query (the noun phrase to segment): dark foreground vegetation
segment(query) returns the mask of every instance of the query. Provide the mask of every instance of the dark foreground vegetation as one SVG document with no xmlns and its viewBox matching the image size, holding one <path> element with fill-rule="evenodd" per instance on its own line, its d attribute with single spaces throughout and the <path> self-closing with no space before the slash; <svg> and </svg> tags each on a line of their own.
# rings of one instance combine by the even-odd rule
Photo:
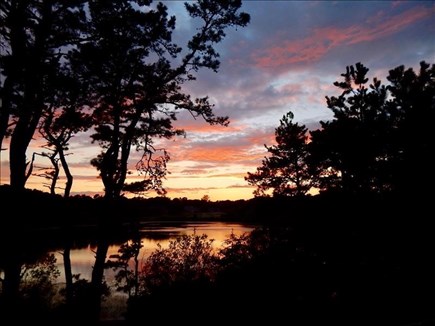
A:
<svg viewBox="0 0 435 326">
<path fill-rule="evenodd" d="M 219 323 L 282 323 L 298 325 L 333 323 L 339 325 L 428 325 L 435 321 L 433 293 L 435 289 L 433 260 L 435 247 L 430 218 L 430 195 L 367 195 L 325 194 L 313 197 L 289 198 L 256 198 L 248 201 L 218 202 L 160 199 L 125 199 L 108 203 L 104 200 L 79 197 L 61 198 L 34 191 L 21 193 L 27 204 L 16 207 L 16 215 L 2 215 L 0 266 L 2 270 L 2 316 L 8 315 L 18 322 L 42 321 L 46 324 L 80 323 L 98 323 L 96 297 L 106 299 L 109 291 L 104 281 L 99 288 L 91 281 L 70 274 L 71 282 L 58 289 L 52 284 L 58 272 L 46 249 L 63 249 L 65 271 L 68 266 L 68 249 L 93 242 L 97 247 L 111 242 L 124 243 L 118 256 L 98 258 L 97 249 L 94 269 L 115 269 L 119 288 L 110 290 L 123 292 L 129 297 L 122 323 L 169 322 L 186 322 L 190 324 Z M 138 223 L 161 216 L 168 219 L 176 217 L 178 212 L 183 218 L 206 216 L 205 212 L 220 212 L 212 217 L 235 221 L 255 222 L 261 226 L 249 235 L 230 238 L 220 252 L 211 251 L 211 240 L 199 235 L 185 236 L 173 241 L 169 249 L 159 249 L 143 262 L 138 255 L 140 240 L 136 232 Z M 1 187 L 1 199 L 19 198 L 7 187 Z M 15 267 L 17 286 L 13 294 L 14 285 L 10 278 Z M 18 223 L 16 216 L 26 216 Z"/>
</svg>

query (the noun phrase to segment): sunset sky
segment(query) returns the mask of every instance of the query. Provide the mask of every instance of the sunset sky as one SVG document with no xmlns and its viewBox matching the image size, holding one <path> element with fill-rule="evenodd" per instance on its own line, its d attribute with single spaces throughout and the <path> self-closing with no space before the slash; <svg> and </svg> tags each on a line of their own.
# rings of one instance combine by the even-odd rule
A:
<svg viewBox="0 0 435 326">
<path fill-rule="evenodd" d="M 169 150 L 171 158 L 168 167 L 170 172 L 164 184 L 170 198 L 183 197 L 194 199 L 209 195 L 212 201 L 253 198 L 253 190 L 244 179 L 248 171 L 254 172 L 266 154 L 264 144 L 274 145 L 274 131 L 283 115 L 290 110 L 294 113 L 296 121 L 307 125 L 309 129 L 317 129 L 319 120 L 331 119 L 331 113 L 326 106 L 325 95 L 339 95 L 333 84 L 345 70 L 346 66 L 361 62 L 370 69 L 369 78 L 378 77 L 384 82 L 388 70 L 400 65 L 417 68 L 420 61 L 435 62 L 435 1 L 427 1 L 244 1 L 242 10 L 251 15 L 251 22 L 248 27 L 228 30 L 226 39 L 217 46 L 221 56 L 220 72 L 200 71 L 196 82 L 185 85 L 185 89 L 194 97 L 209 96 L 216 109 L 217 115 L 229 115 L 231 123 L 228 127 L 210 126 L 200 120 L 193 120 L 189 114 L 181 114 L 175 125 L 187 132 L 186 138 L 180 137 L 160 144 Z M 92 145 L 88 134 L 79 134 L 71 141 L 69 161 L 74 178 L 73 194 L 84 193 L 92 196 L 103 191 L 103 186 L 97 172 L 88 162 L 99 153 L 98 147 Z M 171 13 L 177 15 L 177 28 L 173 38 L 177 44 L 184 47 L 183 41 L 194 33 L 194 23 L 184 11 L 183 1 L 167 1 Z M 8 152 L 1 151 L 1 184 L 9 183 Z M 39 177 L 30 177 L 27 188 L 47 189 L 41 184 L 45 181 Z M 28 156 L 41 151 L 41 141 L 34 141 L 29 149 Z M 130 164 L 133 178 L 138 178 L 134 166 L 138 159 L 138 153 L 132 153 Z M 38 157 L 37 166 L 50 166 L 48 161 Z"/>
</svg>

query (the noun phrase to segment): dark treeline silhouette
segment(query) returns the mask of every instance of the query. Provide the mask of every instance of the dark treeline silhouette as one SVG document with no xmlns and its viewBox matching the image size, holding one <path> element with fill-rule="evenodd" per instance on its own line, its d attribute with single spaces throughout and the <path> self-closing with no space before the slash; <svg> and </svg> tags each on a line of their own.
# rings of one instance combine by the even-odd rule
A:
<svg viewBox="0 0 435 326">
<path fill-rule="evenodd" d="M 400 66 L 390 70 L 387 79 L 389 84 L 384 85 L 375 77 L 370 83 L 367 75 L 369 69 L 360 63 L 346 68 L 346 72 L 342 74 L 343 80 L 333 83 L 342 93 L 338 96 L 326 97 L 328 107 L 332 110 L 334 117 L 329 121 L 321 121 L 321 129 L 312 131 L 308 134 L 305 126 L 292 122 L 292 112 L 284 116 L 275 132 L 277 146 L 266 146 L 269 154 L 255 173 L 248 173 L 246 180 L 257 187 L 255 195 L 265 195 L 267 190 L 272 189 L 274 195 L 304 195 L 312 186 L 322 191 L 332 191 L 357 194 L 394 192 L 395 193 L 423 194 L 431 191 L 435 181 L 430 164 L 432 152 L 435 145 L 430 123 L 435 117 L 435 66 L 422 61 L 418 71 Z"/>
</svg>

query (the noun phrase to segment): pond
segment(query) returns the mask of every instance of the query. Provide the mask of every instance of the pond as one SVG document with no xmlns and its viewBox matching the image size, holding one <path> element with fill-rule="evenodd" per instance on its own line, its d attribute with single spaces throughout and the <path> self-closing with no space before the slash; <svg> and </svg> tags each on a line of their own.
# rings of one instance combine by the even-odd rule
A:
<svg viewBox="0 0 435 326">
<path fill-rule="evenodd" d="M 68 297 L 66 289 L 72 289 L 72 283 L 67 287 L 67 279 L 74 282 L 74 288 L 78 291 L 94 289 L 88 285 L 94 282 L 95 270 L 99 271 L 96 285 L 104 283 L 111 289 L 101 302 L 101 310 L 90 307 L 90 311 L 100 311 L 99 316 L 100 320 L 121 320 L 126 308 L 127 296 L 124 292 L 116 291 L 116 285 L 115 276 L 119 269 L 105 268 L 105 262 L 118 253 L 121 245 L 131 240 L 132 237 L 139 238 L 142 246 L 138 256 L 140 264 L 146 260 L 152 252 L 159 248 L 166 248 L 171 241 L 182 235 L 206 235 L 208 239 L 213 239 L 212 248 L 218 250 L 229 237 L 233 234 L 237 236 L 252 231 L 256 226 L 246 224 L 214 221 L 210 222 L 202 221 L 143 221 L 138 224 L 127 224 L 110 231 L 92 226 L 80 226 L 72 228 L 46 228 L 34 229 L 26 233 L 21 230 L 11 230 L 10 237 L 18 239 L 13 244 L 5 242 L 0 247 L 0 312 L 4 307 L 15 306 L 37 311 L 42 314 L 42 318 L 53 309 L 61 309 Z M 83 302 L 80 309 L 86 308 L 87 303 Z M 88 298 L 81 291 L 80 298 Z M 23 315 L 24 320 L 27 315 L 32 316 L 30 312 Z M 38 306 L 46 308 L 41 310 Z"/>
<path fill-rule="evenodd" d="M 181 235 L 191 235 L 195 233 L 199 235 L 206 234 L 209 239 L 213 239 L 213 247 L 220 248 L 225 240 L 232 234 L 239 235 L 253 230 L 255 226 L 236 223 L 216 222 L 176 222 L 166 221 L 164 222 L 147 222 L 141 223 L 139 231 L 141 235 L 141 240 L 142 246 L 139 256 L 140 259 L 146 259 L 160 244 L 163 248 L 167 247 L 170 241 Z M 89 244 L 86 248 L 72 248 L 70 253 L 71 261 L 72 274 L 80 274 L 81 278 L 87 279 L 91 279 L 92 268 L 95 262 L 95 255 L 96 245 Z M 62 283 L 65 279 L 64 274 L 62 253 L 59 251 L 53 251 L 57 261 L 57 266 L 61 274 L 58 280 Z M 112 244 L 108 250 L 107 257 L 118 253 L 120 244 Z M 106 281 L 110 284 L 113 279 L 113 274 L 109 268 L 105 273 Z"/>
<path fill-rule="evenodd" d="M 199 222 L 195 221 L 187 222 L 174 222 L 166 221 L 164 222 L 142 222 L 139 227 L 139 231 L 142 247 L 139 254 L 139 260 L 144 261 L 151 253 L 157 249 L 159 245 L 163 248 L 167 247 L 171 241 L 182 235 L 207 235 L 207 238 L 213 240 L 212 246 L 217 250 L 222 247 L 225 240 L 229 238 L 231 234 L 238 236 L 253 230 L 256 226 L 237 223 L 217 222 Z M 116 272 L 112 269 L 108 268 L 104 270 L 104 279 L 106 283 L 111 289 L 110 296 L 103 300 L 100 315 L 101 320 L 121 320 L 126 308 L 127 294 L 115 290 L 115 276 Z M 96 254 L 97 246 L 94 241 L 87 244 L 82 242 L 79 246 L 72 246 L 70 251 L 71 269 L 72 274 L 80 275 L 80 279 L 91 280 L 93 268 L 96 260 Z M 56 266 L 59 273 L 56 283 L 59 288 L 64 288 L 66 279 L 65 274 L 63 253 L 62 249 L 50 251 L 56 259 Z M 107 252 L 106 259 L 109 259 L 111 255 L 116 255 L 122 243 L 124 243 L 119 241 L 110 245 Z M 61 295 L 60 300 L 65 300 Z"/>
</svg>

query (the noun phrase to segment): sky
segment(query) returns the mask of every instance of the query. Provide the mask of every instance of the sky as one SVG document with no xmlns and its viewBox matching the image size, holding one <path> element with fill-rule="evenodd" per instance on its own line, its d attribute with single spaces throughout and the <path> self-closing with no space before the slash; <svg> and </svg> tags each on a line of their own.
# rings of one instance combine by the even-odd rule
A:
<svg viewBox="0 0 435 326">
<path fill-rule="evenodd" d="M 274 145 L 274 131 L 283 115 L 289 111 L 294 113 L 294 121 L 304 124 L 311 130 L 319 128 L 319 121 L 331 119 L 332 115 L 326 104 L 325 96 L 335 96 L 340 94 L 333 84 L 345 70 L 347 66 L 360 62 L 370 69 L 369 78 L 378 77 L 384 82 L 389 70 L 401 65 L 418 69 L 420 60 L 435 64 L 435 1 L 245 1 L 241 10 L 251 15 L 251 22 L 247 27 L 227 30 L 225 40 L 215 47 L 220 54 L 221 66 L 219 72 L 201 71 L 197 74 L 197 80 L 183 87 L 193 97 L 209 96 L 217 115 L 230 116 L 229 127 L 211 126 L 201 120 L 195 120 L 187 113 L 179 116 L 175 126 L 186 130 L 186 137 L 180 137 L 160 143 L 170 152 L 171 159 L 168 164 L 169 173 L 164 183 L 169 198 L 180 198 L 199 199 L 206 195 L 213 201 L 247 199 L 252 198 L 254 189 L 244 179 L 248 172 L 254 172 L 267 154 L 264 145 Z M 88 162 L 100 151 L 90 140 L 89 134 L 78 134 L 71 142 L 69 160 L 74 179 L 72 194 L 102 195 L 103 186 L 97 172 Z M 195 32 L 195 22 L 184 12 L 183 1 L 164 1 L 171 13 L 177 16 L 177 26 L 173 38 L 180 47 L 186 39 Z M 9 183 L 8 151 L 1 151 L 1 184 Z M 43 178 L 34 176 L 28 179 L 27 187 L 46 191 Z M 139 158 L 138 153 L 132 152 L 130 160 L 131 180 L 140 180 L 134 167 Z M 29 148 L 28 156 L 41 151 L 42 142 L 34 141 Z M 43 167 L 49 166 L 49 162 L 37 157 L 36 165 Z M 61 177 L 59 187 L 65 181 Z M 148 197 L 155 196 L 149 192 Z"/>
</svg>

